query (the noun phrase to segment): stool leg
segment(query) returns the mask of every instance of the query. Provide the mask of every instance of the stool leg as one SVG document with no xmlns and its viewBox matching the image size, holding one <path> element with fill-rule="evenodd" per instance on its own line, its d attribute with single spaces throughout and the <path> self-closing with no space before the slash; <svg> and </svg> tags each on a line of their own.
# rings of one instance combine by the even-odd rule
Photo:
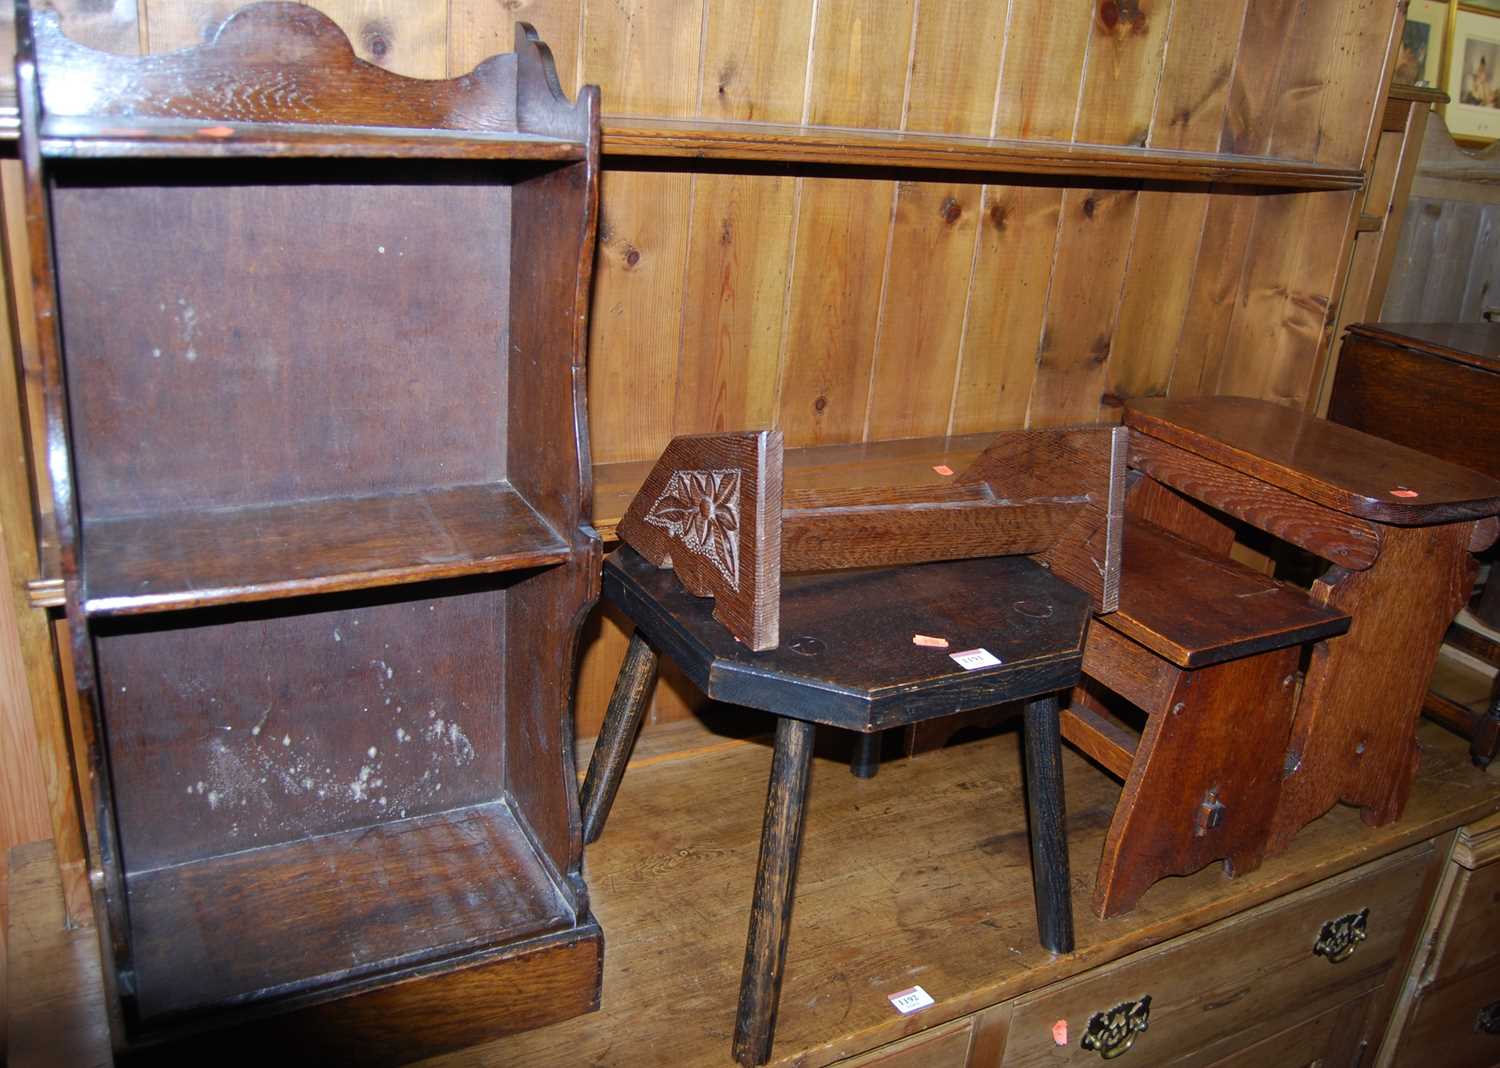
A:
<svg viewBox="0 0 1500 1068">
<path fill-rule="evenodd" d="M 856 732 L 853 753 L 850 764 L 851 773 L 857 778 L 866 779 L 874 777 L 880 767 L 881 748 L 883 732 Z"/>
<path fill-rule="evenodd" d="M 1029 814 L 1033 874 L 1039 937 L 1043 946 L 1056 954 L 1074 950 L 1074 940 L 1061 761 L 1059 702 L 1055 694 L 1027 702 L 1024 715 L 1024 738 L 1026 761 L 1026 791 Z"/>
<path fill-rule="evenodd" d="M 805 801 L 810 776 L 815 724 L 783 717 L 778 719 L 770 778 L 733 1044 L 734 1058 L 748 1068 L 769 1060 L 784 968 L 797 865 L 800 852 Z"/>
<path fill-rule="evenodd" d="M 580 794 L 583 841 L 591 844 L 601 833 L 622 778 L 634 740 L 637 735 L 657 668 L 658 656 L 637 630 L 633 635 L 613 691 Z"/>
</svg>

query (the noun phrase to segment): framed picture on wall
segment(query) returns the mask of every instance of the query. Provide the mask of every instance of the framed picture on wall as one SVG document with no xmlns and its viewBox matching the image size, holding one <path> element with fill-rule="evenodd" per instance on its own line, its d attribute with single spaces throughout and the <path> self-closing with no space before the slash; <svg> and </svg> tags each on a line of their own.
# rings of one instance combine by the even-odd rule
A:
<svg viewBox="0 0 1500 1068">
<path fill-rule="evenodd" d="M 1455 137 L 1476 142 L 1488 142 L 1500 138 L 1500 76 L 1496 73 L 1500 62 L 1500 10 L 1491 12 L 1466 5 L 1458 7 L 1453 20 L 1452 46 L 1445 88 L 1450 98 L 1444 117 L 1450 131 Z"/>
<path fill-rule="evenodd" d="M 1393 82 L 1424 87 L 1435 87 L 1439 85 L 1448 25 L 1450 6 L 1448 0 L 1411 0 L 1393 78 Z M 1500 0 L 1492 0 L 1499 6 Z"/>
</svg>

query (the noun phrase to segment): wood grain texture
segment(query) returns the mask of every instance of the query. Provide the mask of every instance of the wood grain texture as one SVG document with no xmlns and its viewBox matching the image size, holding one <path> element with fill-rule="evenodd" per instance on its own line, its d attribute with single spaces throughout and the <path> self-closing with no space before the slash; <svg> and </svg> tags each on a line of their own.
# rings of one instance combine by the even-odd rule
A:
<svg viewBox="0 0 1500 1068">
<path fill-rule="evenodd" d="M 940 5 L 918 4 L 903 129 L 985 137 L 990 134 L 995 107 L 995 95 L 1011 0 L 961 0 Z"/>
<path fill-rule="evenodd" d="M 1168 396 L 1191 396 L 1216 393 L 1227 339 L 1233 322 L 1249 243 L 1259 198 L 1221 193 L 1210 196 L 1184 321 L 1168 387 Z"/>
<path fill-rule="evenodd" d="M 1443 523 L 1500 513 L 1500 484 L 1478 473 L 1436 460 L 1416 451 L 1270 403 L 1240 396 L 1195 400 L 1145 400 L 1128 407 L 1126 421 L 1134 429 L 1343 514 L 1384 523 L 1401 525 Z"/>
<path fill-rule="evenodd" d="M 575 96 L 579 84 L 578 39 L 580 20 L 579 0 L 516 0 L 510 3 L 498 4 L 482 0 L 449 0 L 446 24 L 446 71 L 449 78 L 465 74 L 490 56 L 509 51 L 514 40 L 516 22 L 524 22 L 534 27 L 553 55 L 561 88 L 570 97 Z"/>
<path fill-rule="evenodd" d="M 618 526 L 620 539 L 659 568 L 669 568 L 693 597 L 713 597 L 713 617 L 752 650 L 775 649 L 778 643 L 782 560 L 782 435 L 775 431 L 677 437 L 667 447 Z"/>
<path fill-rule="evenodd" d="M 1171 37 L 1168 41 L 1147 144 L 1153 147 L 1213 151 L 1218 149 L 1249 0 L 1227 0 L 1212 4 L 1176 3 L 1173 8 Z"/>
<path fill-rule="evenodd" d="M 409 77 L 436 79 L 467 73 L 472 66 L 450 73 L 448 68 L 447 39 L 450 13 L 434 5 L 404 4 L 390 0 L 318 0 L 317 7 L 332 18 L 346 34 L 360 57 L 378 66 Z M 475 59 L 509 51 L 515 39 L 513 23 L 509 31 L 490 51 Z"/>
<path fill-rule="evenodd" d="M 1146 145 L 1157 96 L 1163 55 L 1176 4 L 1174 0 L 1139 0 L 1131 3 L 1099 4 L 1094 18 L 1073 140 L 1088 143 Z"/>
<path fill-rule="evenodd" d="M 812 53 L 809 66 L 807 121 L 818 125 L 895 129 L 902 123 L 916 0 L 821 0 L 816 6 Z"/>
<path fill-rule="evenodd" d="M 1288 32 L 1301 6 L 1298 0 L 1258 0 L 1247 6 L 1238 52 L 1229 89 L 1229 98 L 1219 145 L 1220 150 L 1253 155 L 1267 153 L 1275 120 L 1275 100 L 1283 56 L 1289 42 Z"/>
<path fill-rule="evenodd" d="M 734 1058 L 747 1068 L 767 1062 L 770 1058 L 786 960 L 808 789 L 810 783 L 815 727 L 813 723 L 782 717 L 778 721 L 747 940 L 732 1050 Z"/>
<path fill-rule="evenodd" d="M 1134 230 L 1138 194 L 1133 190 L 1094 190 L 1070 188 L 1064 193 L 1058 235 L 1054 275 L 1038 358 L 1037 373 L 1028 414 L 1028 425 L 1043 426 L 1095 420 L 1107 380 L 1107 363 L 1112 352 L 1120 298 Z"/>
<path fill-rule="evenodd" d="M 682 332 L 673 419 L 674 434 L 770 427 L 776 418 L 777 369 L 785 310 L 796 180 L 732 175 L 702 174 L 694 178 L 693 206 L 686 272 Z"/>
<path fill-rule="evenodd" d="M 1067 142 L 1072 138 L 1095 5 L 1092 0 L 1066 0 L 1056 4 L 1015 3 L 1008 12 L 1007 45 L 1002 63 L 995 119 L 995 136 Z"/>
<path fill-rule="evenodd" d="M 644 0 L 582 0 L 582 32 L 580 44 L 580 68 L 586 81 L 598 84 L 612 114 L 692 115 L 697 108 L 705 0 L 690 0 L 682 4 L 665 5 Z"/>
<path fill-rule="evenodd" d="M 1278 649 L 1180 674 L 1163 704 L 1152 707 L 1105 841 L 1093 900 L 1096 911 L 1104 919 L 1130 910 L 1151 885 L 1166 876 L 1190 873 L 1215 860 L 1223 860 L 1228 874 L 1237 876 L 1257 869 L 1266 851 L 1268 824 L 1279 797 L 1283 754 L 1290 735 L 1295 694 L 1295 667 L 1301 651 L 1293 642 Z M 1097 679 L 1108 687 L 1110 678 Z"/>
<path fill-rule="evenodd" d="M 842 179 L 801 179 L 789 304 L 784 335 L 778 420 L 790 447 L 862 440 L 895 185 L 887 182 L 868 183 Z"/>
<path fill-rule="evenodd" d="M 1260 575 L 1227 558 L 1215 558 L 1184 541 L 1141 521 L 1128 524 L 1119 610 L 1102 618 L 1102 623 L 1126 635 L 1181 668 L 1196 668 L 1339 635 L 1349 628 L 1349 616 L 1314 604 L 1301 590 Z"/>
<path fill-rule="evenodd" d="M 1045 186 L 985 186 L 972 279 L 969 288 L 961 358 L 956 373 L 948 434 L 964 434 L 993 429 L 1008 429 L 1024 425 L 1035 379 L 1063 199 L 1061 190 Z"/>
<path fill-rule="evenodd" d="M 1189 327 L 1187 318 L 1210 197 L 1205 195 L 1144 190 L 1138 194 L 1134 236 L 1107 373 L 1107 390 L 1101 408 L 1107 411 L 1135 397 L 1166 395 L 1182 335 Z"/>
<path fill-rule="evenodd" d="M 599 246 L 590 320 L 588 389 L 593 454 L 599 462 L 650 458 L 659 454 L 671 438 L 683 310 L 684 264 L 689 244 L 691 175 L 610 171 L 601 183 Z"/>
<path fill-rule="evenodd" d="M 1026 702 L 1024 713 L 1024 737 L 1029 837 L 1039 942 L 1049 951 L 1060 954 L 1073 952 L 1075 944 L 1059 725 L 1059 701 L 1054 693 Z"/>
<path fill-rule="evenodd" d="M 1193 500 L 1202 502 L 1350 570 L 1364 570 L 1378 559 L 1381 543 L 1381 527 L 1330 509 L 1272 485 L 1249 483 L 1229 468 L 1141 434 L 1131 434 L 1130 465 Z M 1202 529 L 1201 514 L 1174 508 L 1169 521 L 1167 512 L 1159 514 L 1159 519 L 1172 530 Z M 1227 555 L 1229 546 L 1216 531 L 1213 538 Z M 1193 534 L 1190 539 L 1203 543 L 1205 539 Z"/>
<path fill-rule="evenodd" d="M 956 296 L 968 290 L 975 249 L 975 235 L 982 221 L 979 210 L 981 186 L 904 182 L 898 185 L 883 303 L 863 438 L 867 440 L 891 440 L 940 434 L 947 430 L 964 326 L 964 317 L 952 313 Z"/>
<path fill-rule="evenodd" d="M 1360 806 L 1365 821 L 1374 826 L 1398 818 L 1408 800 L 1419 756 L 1413 731 L 1443 632 L 1471 591 L 1473 566 L 1467 552 L 1468 523 L 1452 523 L 1438 526 L 1384 531 L 1381 555 L 1374 568 L 1350 574 L 1336 569 L 1314 586 L 1314 598 L 1353 617 L 1349 632 L 1339 639 L 1315 646 L 1300 698 L 1288 758 L 1288 771 L 1273 822 L 1269 850 L 1282 851 L 1301 827 L 1340 800 Z M 1400 598 L 1402 612 L 1389 611 L 1390 598 Z"/>
<path fill-rule="evenodd" d="M 807 59 L 812 35 L 812 6 L 789 3 L 742 5 L 730 0 L 708 0 L 705 10 L 703 69 L 698 108 L 704 118 L 782 123 L 800 121 L 804 116 Z"/>
</svg>

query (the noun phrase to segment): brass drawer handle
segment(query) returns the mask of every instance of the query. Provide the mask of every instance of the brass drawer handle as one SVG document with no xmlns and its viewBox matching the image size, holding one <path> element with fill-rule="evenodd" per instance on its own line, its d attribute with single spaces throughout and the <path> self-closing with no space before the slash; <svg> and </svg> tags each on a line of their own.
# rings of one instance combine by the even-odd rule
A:
<svg viewBox="0 0 1500 1068">
<path fill-rule="evenodd" d="M 1130 1050 L 1138 1033 L 1147 1030 L 1151 997 L 1147 995 L 1136 1001 L 1124 1002 L 1107 1011 L 1093 1013 L 1080 1044 L 1081 1048 L 1099 1052 L 1102 1059 L 1108 1060 L 1121 1056 Z"/>
<path fill-rule="evenodd" d="M 1500 1035 L 1500 1000 L 1490 1004 L 1481 1009 L 1475 1024 L 1475 1031 L 1492 1035 Z"/>
<path fill-rule="evenodd" d="M 1368 907 L 1356 913 L 1350 913 L 1324 924 L 1314 948 L 1314 954 L 1326 957 L 1330 963 L 1336 964 L 1347 960 L 1354 952 L 1358 944 L 1367 938 Z"/>
</svg>

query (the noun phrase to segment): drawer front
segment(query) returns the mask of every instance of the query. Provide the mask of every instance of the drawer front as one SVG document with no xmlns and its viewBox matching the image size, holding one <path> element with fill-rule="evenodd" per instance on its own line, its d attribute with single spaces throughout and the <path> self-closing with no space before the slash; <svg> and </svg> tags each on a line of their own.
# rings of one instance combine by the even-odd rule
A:
<svg viewBox="0 0 1500 1068">
<path fill-rule="evenodd" d="M 1500 932 L 1500 863 L 1494 863 L 1474 871 L 1460 869 L 1451 906 L 1453 921 L 1443 939 L 1441 955 L 1434 967 L 1432 982 L 1440 983 L 1474 970 L 1500 963 L 1500 939 L 1496 939 L 1496 932 Z"/>
<path fill-rule="evenodd" d="M 1409 923 L 1417 919 L 1425 873 L 1436 852 L 1428 842 L 1189 935 L 1018 1000 L 1002 1064 L 1010 1068 L 1044 1065 L 1090 1065 L 1123 1046 L 1130 1063 L 1157 1065 L 1177 1063 L 1210 1046 L 1220 1058 L 1307 1021 L 1376 987 L 1387 975 Z M 1313 951 L 1327 924 L 1369 909 L 1364 936 L 1346 956 L 1330 944 L 1337 963 Z M 1090 1027 L 1112 1017 L 1116 1027 L 1089 1040 Z M 1067 1020 L 1067 1046 L 1055 1042 L 1054 1025 Z"/>
<path fill-rule="evenodd" d="M 1479 1068 L 1500 1064 L 1500 964 L 1461 978 L 1449 984 L 1427 988 L 1421 995 L 1412 1019 L 1402 1037 L 1393 1068 Z"/>
<path fill-rule="evenodd" d="M 1202 1059 L 1194 1058 L 1188 1063 L 1197 1068 L 1249 1068 L 1351 1068 L 1360 1063 L 1360 1048 L 1365 1027 L 1376 994 L 1370 993 L 1326 1011 L 1294 1027 L 1265 1039 L 1226 1057 L 1209 1056 Z"/>
<path fill-rule="evenodd" d="M 852 1060 L 840 1062 L 839 1068 L 963 1068 L 967 1065 L 974 1019 L 970 1017 L 948 1026 L 907 1038 L 869 1052 Z"/>
</svg>

